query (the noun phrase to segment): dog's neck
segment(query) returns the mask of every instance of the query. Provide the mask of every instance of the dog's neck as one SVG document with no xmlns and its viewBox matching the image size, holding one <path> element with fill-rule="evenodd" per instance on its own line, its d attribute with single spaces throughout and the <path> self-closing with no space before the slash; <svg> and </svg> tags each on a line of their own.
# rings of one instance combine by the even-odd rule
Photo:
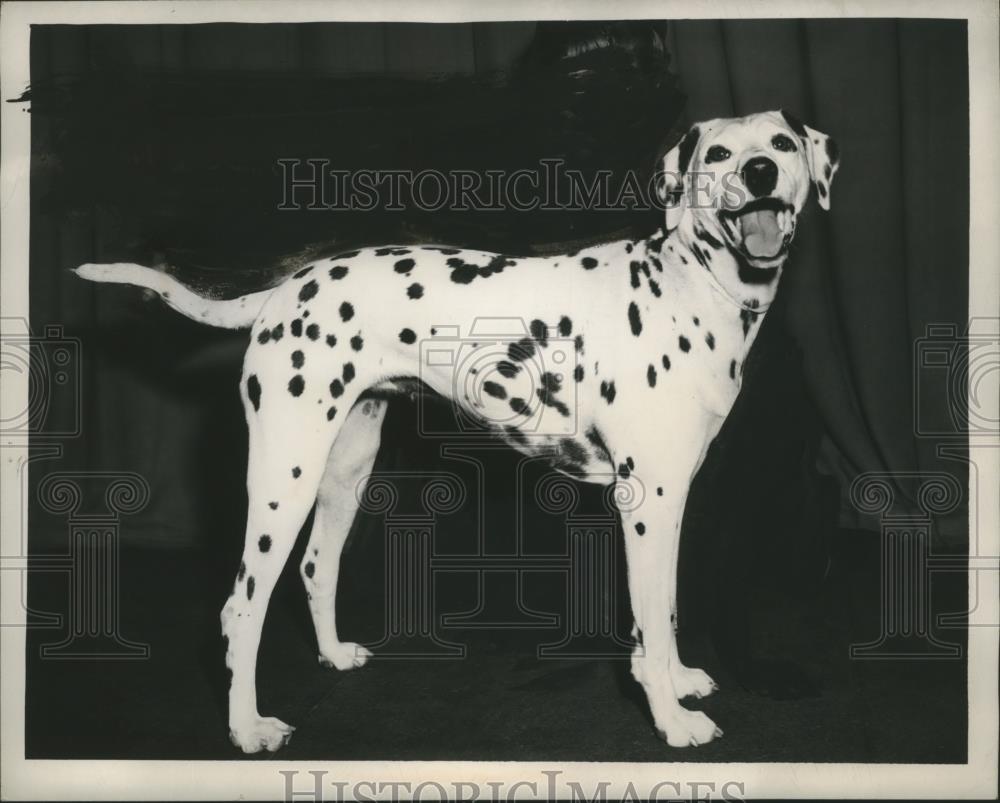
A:
<svg viewBox="0 0 1000 803">
<path fill-rule="evenodd" d="M 742 331 L 744 354 L 748 351 L 759 328 L 760 323 L 774 299 L 781 275 L 783 264 L 773 268 L 761 269 L 752 267 L 726 244 L 699 224 L 691 214 L 685 214 L 676 228 L 667 232 L 661 229 L 645 242 L 649 254 L 675 266 L 685 275 L 687 292 L 697 295 L 699 300 L 709 300 L 725 319 L 732 315 L 733 324 Z"/>
</svg>

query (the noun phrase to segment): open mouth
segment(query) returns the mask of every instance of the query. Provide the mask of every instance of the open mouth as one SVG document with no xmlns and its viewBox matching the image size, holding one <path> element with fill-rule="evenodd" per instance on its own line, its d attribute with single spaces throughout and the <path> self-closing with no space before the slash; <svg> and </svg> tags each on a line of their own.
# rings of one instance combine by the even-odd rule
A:
<svg viewBox="0 0 1000 803">
<path fill-rule="evenodd" d="M 764 261 L 776 259 L 787 251 L 794 233 L 795 215 L 793 206 L 777 198 L 761 198 L 749 202 L 737 210 L 721 210 L 718 215 L 726 233 L 734 244 L 752 261 Z"/>
</svg>

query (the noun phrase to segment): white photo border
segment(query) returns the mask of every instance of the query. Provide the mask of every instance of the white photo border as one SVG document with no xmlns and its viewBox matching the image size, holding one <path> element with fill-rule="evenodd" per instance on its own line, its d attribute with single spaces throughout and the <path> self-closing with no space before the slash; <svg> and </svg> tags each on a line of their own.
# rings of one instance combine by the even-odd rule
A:
<svg viewBox="0 0 1000 803">
<path fill-rule="evenodd" d="M 285 796 L 286 772 L 292 771 L 298 799 L 309 799 L 310 771 L 325 771 L 327 799 L 335 799 L 336 787 L 384 799 L 394 783 L 435 781 L 451 792 L 479 784 L 489 797 L 490 782 L 535 782 L 517 789 L 516 796 L 546 797 L 554 776 L 558 797 L 570 797 L 569 780 L 591 791 L 605 780 L 608 799 L 628 794 L 648 795 L 657 783 L 668 797 L 686 796 L 694 784 L 741 784 L 729 790 L 734 798 L 788 797 L 895 798 L 995 798 L 997 793 L 998 701 L 998 620 L 1000 572 L 980 570 L 970 586 L 970 606 L 968 656 L 968 764 L 960 765 L 754 763 L 750 764 L 528 762 L 325 762 L 257 761 L 78 761 L 24 760 L 25 617 L 21 582 L 1 582 L 24 569 L 22 556 L 0 563 L 0 647 L 2 651 L 2 799 L 273 799 Z M 403 0 L 262 2 L 225 0 L 152 2 L 7 2 L 0 10 L 0 92 L 2 96 L 2 169 L 0 179 L 0 318 L 28 318 L 28 259 L 30 148 L 30 117 L 23 105 L 10 103 L 28 88 L 31 24 L 144 24 L 225 22 L 412 21 L 438 22 L 563 19 L 911 17 L 962 18 L 968 20 L 970 95 L 970 318 L 1000 318 L 1000 248 L 995 225 L 1000 216 L 1000 158 L 996 144 L 1000 130 L 998 15 L 992 0 L 879 0 L 875 1 L 793 0 L 641 0 L 626 2 L 575 0 L 437 0 L 417 4 Z M 27 538 L 26 514 L 20 510 L 20 468 L 27 459 L 27 445 L 5 439 L 2 443 L 0 556 L 20 556 Z M 990 556 L 1000 555 L 1000 514 L 993 493 L 971 494 L 981 551 Z M 0 395 L 2 411 L 27 409 L 28 376 L 5 376 Z M 976 453 L 982 489 L 1000 486 L 1000 443 Z M 381 794 L 365 782 L 385 783 Z"/>
</svg>

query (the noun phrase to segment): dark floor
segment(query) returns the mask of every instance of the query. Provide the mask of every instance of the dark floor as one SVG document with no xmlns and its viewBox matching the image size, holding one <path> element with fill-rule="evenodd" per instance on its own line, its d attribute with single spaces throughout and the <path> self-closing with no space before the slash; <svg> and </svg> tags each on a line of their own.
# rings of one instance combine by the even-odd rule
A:
<svg viewBox="0 0 1000 803">
<path fill-rule="evenodd" d="M 822 686 L 821 696 L 788 702 L 748 694 L 719 664 L 706 633 L 682 633 L 681 651 L 688 664 L 706 667 L 722 687 L 713 697 L 688 705 L 704 709 L 725 731 L 725 737 L 707 746 L 679 752 L 655 738 L 643 698 L 621 660 L 538 660 L 535 645 L 557 639 L 553 630 L 448 631 L 447 637 L 468 647 L 464 660 L 375 660 L 360 671 L 341 673 L 319 667 L 303 593 L 294 575 L 286 572 L 272 601 L 259 662 L 259 709 L 298 726 L 293 739 L 279 754 L 282 759 L 517 760 L 768 762 L 965 762 L 966 752 L 966 666 L 964 660 L 849 661 L 848 644 L 872 640 L 879 632 L 877 552 L 870 542 L 845 537 L 822 589 L 808 608 L 794 609 L 780 595 L 758 602 L 754 614 L 761 652 L 795 661 Z M 41 660 L 39 646 L 61 640 L 59 630 L 29 630 L 26 753 L 31 758 L 229 759 L 241 757 L 228 742 L 224 710 L 224 671 L 217 616 L 232 578 L 217 560 L 195 552 L 127 551 L 122 554 L 121 631 L 126 638 L 151 645 L 149 660 Z M 35 610 L 66 611 L 66 576 L 39 572 L 30 580 L 30 602 Z M 933 603 L 938 612 L 963 610 L 966 578 L 957 572 L 933 577 Z M 381 613 L 367 618 L 345 611 L 340 629 L 360 641 L 377 632 Z M 940 632 L 943 640 L 964 643 L 961 628 Z"/>
</svg>

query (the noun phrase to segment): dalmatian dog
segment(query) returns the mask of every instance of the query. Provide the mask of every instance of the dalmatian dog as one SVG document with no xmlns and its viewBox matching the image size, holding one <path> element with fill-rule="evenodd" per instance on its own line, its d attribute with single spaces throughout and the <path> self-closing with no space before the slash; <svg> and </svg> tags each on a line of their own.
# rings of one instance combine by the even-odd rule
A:
<svg viewBox="0 0 1000 803">
<path fill-rule="evenodd" d="M 673 748 L 706 744 L 723 733 L 704 713 L 681 706 L 680 698 L 708 696 L 717 686 L 705 672 L 682 663 L 675 639 L 675 595 L 680 527 L 689 485 L 740 391 L 743 364 L 775 293 L 811 185 L 826 210 L 838 158 L 834 141 L 780 110 L 696 124 L 663 159 L 660 183 L 667 225 L 647 240 L 609 242 L 564 255 L 526 258 L 439 246 L 370 247 L 315 261 L 269 290 L 221 301 L 201 297 L 162 271 L 132 264 L 86 264 L 75 270 L 84 279 L 149 287 L 178 312 L 214 327 L 251 328 L 240 387 L 249 432 L 248 509 L 245 543 L 233 590 L 220 615 L 232 682 L 228 696 L 230 737 L 243 752 L 275 751 L 290 739 L 293 727 L 258 712 L 255 679 L 257 653 L 269 597 L 303 523 L 315 503 L 314 523 L 301 567 L 322 663 L 343 671 L 363 666 L 371 654 L 364 647 L 339 639 L 334 608 L 341 552 L 379 446 L 387 394 L 410 391 L 415 380 L 491 427 L 517 451 L 549 457 L 554 468 L 582 481 L 623 484 L 634 503 L 621 511 L 635 626 L 631 671 L 646 693 L 657 732 Z M 428 343 L 448 345 L 456 326 L 467 333 L 475 318 L 525 320 L 523 332 L 487 359 L 454 363 L 420 358 Z M 552 356 L 556 342 L 573 356 L 558 366 Z"/>
</svg>

